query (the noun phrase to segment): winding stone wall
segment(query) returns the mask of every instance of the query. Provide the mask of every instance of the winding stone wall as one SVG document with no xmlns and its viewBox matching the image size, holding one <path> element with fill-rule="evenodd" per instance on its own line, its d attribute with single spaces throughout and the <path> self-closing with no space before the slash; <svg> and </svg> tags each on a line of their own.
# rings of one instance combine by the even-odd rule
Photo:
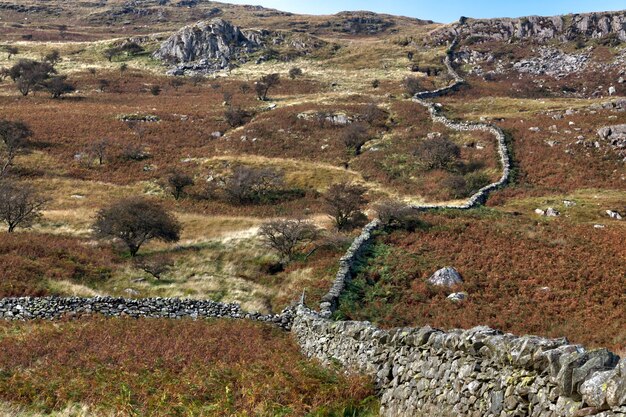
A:
<svg viewBox="0 0 626 417">
<path fill-rule="evenodd" d="M 302 305 L 298 306 L 291 329 L 305 353 L 326 363 L 338 362 L 350 370 L 371 375 L 374 379 L 381 398 L 381 416 L 404 416 L 541 417 L 579 417 L 586 416 L 609 417 L 626 416 L 626 360 L 606 350 L 586 351 L 582 346 L 569 344 L 566 339 L 547 339 L 534 336 L 519 337 L 484 327 L 446 332 L 428 327 L 382 330 L 367 322 L 335 322 L 328 319 L 337 308 L 339 298 L 352 276 L 354 266 L 362 250 L 372 239 L 372 233 L 382 225 L 377 219 L 366 226 L 342 258 L 333 286 L 320 305 L 320 313 L 313 312 Z M 455 82 L 439 90 L 420 92 L 413 99 L 427 108 L 433 121 L 456 131 L 486 131 L 496 138 L 503 175 L 497 181 L 480 189 L 465 202 L 458 205 L 414 205 L 415 210 L 447 208 L 465 210 L 484 203 L 490 192 L 505 185 L 510 179 L 511 163 L 504 132 L 498 127 L 490 124 L 452 121 L 440 114 L 438 106 L 425 100 L 447 94 L 459 88 L 464 82 L 451 65 L 457 42 L 456 38 L 447 53 L 445 63 Z"/>
<path fill-rule="evenodd" d="M 569 345 L 565 339 L 546 339 L 533 336 L 518 337 L 485 327 L 462 330 L 442 331 L 428 327 L 382 330 L 367 322 L 332 322 L 300 305 L 292 326 L 292 331 L 305 353 L 326 363 L 338 362 L 349 370 L 373 376 L 381 398 L 381 415 L 390 417 L 409 416 L 464 416 L 489 417 L 520 416 L 562 417 L 585 416 L 609 417 L 626 416 L 626 361 L 603 349 L 588 352 L 580 345 Z"/>
<path fill-rule="evenodd" d="M 443 124 L 450 129 L 460 131 L 484 131 L 492 134 L 496 138 L 501 165 L 503 171 L 499 180 L 480 189 L 465 202 L 458 205 L 451 204 L 447 205 L 416 205 L 410 206 L 416 210 L 443 209 L 456 209 L 467 210 L 485 202 L 490 192 L 505 185 L 509 181 L 511 167 L 508 149 L 504 132 L 497 126 L 482 123 L 454 122 L 441 115 L 436 105 L 424 99 L 428 98 L 439 97 L 455 90 L 466 81 L 456 72 L 452 65 L 454 51 L 458 44 L 458 39 L 454 39 L 447 52 L 444 62 L 454 82 L 449 86 L 437 90 L 420 92 L 415 95 L 414 100 L 428 109 L 433 122 Z M 330 317 L 338 306 L 339 297 L 351 279 L 355 263 L 363 249 L 372 239 L 372 233 L 383 225 L 376 219 L 365 226 L 360 235 L 353 242 L 349 249 L 340 260 L 338 272 L 330 290 L 322 299 L 320 306 L 320 312 L 323 317 Z"/>
<path fill-rule="evenodd" d="M 78 316 L 90 314 L 100 314 L 106 316 L 123 316 L 137 318 L 143 317 L 150 318 L 170 318 L 177 319 L 185 317 L 194 318 L 219 318 L 248 319 L 272 323 L 289 331 L 292 319 L 291 310 L 286 310 L 278 315 L 265 315 L 243 311 L 238 304 L 230 304 L 220 303 L 209 300 L 200 300 L 169 298 L 150 298 L 134 299 L 103 297 L 86 298 L 72 297 L 18 297 L 0 299 L 0 319 L 13 320 L 56 319 L 66 316 Z"/>
<path fill-rule="evenodd" d="M 356 260 L 382 224 L 377 218 L 365 227 L 341 259 L 333 286 L 323 298 L 319 313 L 307 309 L 302 303 L 277 315 L 265 315 L 243 312 L 238 304 L 224 304 L 211 301 L 162 298 L 130 299 L 104 297 L 88 298 L 29 297 L 0 299 L 0 319 L 14 320 L 47 319 L 96 313 L 109 316 L 180 318 L 218 318 L 249 319 L 272 323 L 293 332 L 304 353 L 327 363 L 338 362 L 350 370 L 373 376 L 381 397 L 381 416 L 398 416 L 547 417 L 626 417 L 626 359 L 622 359 L 604 349 L 589 351 L 578 345 L 571 345 L 564 339 L 548 339 L 532 336 L 518 337 L 485 327 L 462 330 L 443 331 L 429 327 L 382 330 L 367 322 L 335 322 L 328 319 L 337 308 L 339 298 L 351 278 Z M 484 202 L 489 193 L 508 182 L 511 168 L 505 135 L 498 127 L 488 124 L 451 121 L 439 113 L 438 106 L 424 99 L 441 96 L 457 89 L 464 82 L 451 65 L 456 39 L 447 54 L 445 63 L 455 81 L 450 86 L 437 90 L 418 93 L 413 99 L 427 108 L 433 121 L 459 131 L 481 130 L 491 133 L 496 138 L 503 172 L 499 180 L 481 189 L 461 205 L 417 205 L 412 207 L 417 210 L 449 208 L 468 209 Z"/>
</svg>

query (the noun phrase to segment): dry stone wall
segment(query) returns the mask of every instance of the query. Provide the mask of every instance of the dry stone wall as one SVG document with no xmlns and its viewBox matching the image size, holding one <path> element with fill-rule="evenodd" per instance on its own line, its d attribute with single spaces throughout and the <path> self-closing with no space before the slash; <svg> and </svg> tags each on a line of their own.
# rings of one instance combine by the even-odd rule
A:
<svg viewBox="0 0 626 417">
<path fill-rule="evenodd" d="M 236 304 L 224 304 L 211 301 L 164 298 L 132 299 L 101 297 L 89 298 L 29 297 L 0 299 L 0 319 L 13 320 L 48 319 L 97 313 L 107 316 L 165 318 L 217 318 L 248 319 L 271 323 L 292 331 L 305 354 L 327 363 L 338 362 L 349 370 L 373 376 L 381 397 L 381 416 L 401 416 L 544 417 L 626 417 L 626 360 L 604 349 L 589 351 L 578 345 L 571 345 L 564 339 L 548 339 L 532 336 L 518 337 L 485 327 L 462 330 L 443 331 L 429 327 L 383 330 L 367 322 L 336 322 L 329 319 L 337 307 L 339 298 L 351 278 L 356 260 L 382 224 L 378 219 L 367 224 L 339 262 L 339 268 L 332 287 L 322 300 L 319 313 L 308 309 L 302 303 L 277 315 L 265 315 L 245 312 Z M 433 121 L 444 124 L 451 129 L 463 131 L 479 130 L 491 133 L 496 138 L 503 171 L 499 180 L 483 188 L 461 205 L 434 205 L 412 206 L 417 210 L 448 208 L 455 209 L 469 209 L 483 202 L 490 192 L 508 183 L 511 168 L 505 135 L 498 127 L 487 124 L 450 121 L 439 112 L 438 106 L 424 99 L 448 94 L 464 82 L 451 65 L 456 39 L 446 57 L 445 63 L 454 79 L 454 84 L 438 90 L 418 93 L 414 100 L 427 107 Z"/>
<path fill-rule="evenodd" d="M 75 297 L 18 297 L 0 299 L 0 319 L 12 320 L 56 319 L 66 316 L 78 316 L 90 314 L 98 314 L 115 317 L 150 318 L 219 318 L 248 319 L 272 323 L 289 331 L 292 319 L 292 310 L 286 310 L 277 315 L 265 315 L 243 311 L 238 304 L 230 304 L 220 303 L 209 300 L 198 300 L 171 298 L 149 298 L 135 299 L 104 297 L 85 298 Z"/>
<path fill-rule="evenodd" d="M 378 219 L 367 225 L 342 258 L 333 286 L 320 305 L 320 313 L 313 312 L 302 305 L 298 306 L 292 326 L 292 331 L 305 353 L 326 363 L 338 362 L 349 370 L 373 376 L 381 399 L 381 415 L 391 417 L 403 416 L 542 417 L 626 417 L 626 360 L 604 349 L 589 351 L 578 345 L 570 345 L 566 339 L 547 339 L 534 336 L 518 337 L 485 327 L 444 332 L 430 327 L 382 330 L 368 322 L 332 321 L 328 319 L 338 306 L 339 298 L 352 277 L 354 267 L 363 249 L 372 239 L 374 232 L 382 226 Z M 482 188 L 461 205 L 414 205 L 415 210 L 442 209 L 469 209 L 485 202 L 490 192 L 505 185 L 510 179 L 511 163 L 504 132 L 499 127 L 489 124 L 451 121 L 441 114 L 437 105 L 425 100 L 447 94 L 459 88 L 465 82 L 452 67 L 454 49 L 458 43 L 455 38 L 446 56 L 445 63 L 454 81 L 451 85 L 437 90 L 417 93 L 414 100 L 427 108 L 433 121 L 456 131 L 486 131 L 496 138 L 503 175 L 497 181 Z"/>
<path fill-rule="evenodd" d="M 604 349 L 589 351 L 578 345 L 571 345 L 564 339 L 546 339 L 533 336 L 518 337 L 485 327 L 462 330 L 442 331 L 428 327 L 381 330 L 368 322 L 330 321 L 300 305 L 292 326 L 292 331 L 305 353 L 328 364 L 338 362 L 350 371 L 365 373 L 373 377 L 381 399 L 381 415 L 391 417 L 439 416 L 511 417 L 516 416 L 557 417 L 589 416 L 606 417 L 626 416 L 626 359 L 622 359 Z"/>
<path fill-rule="evenodd" d="M 443 209 L 456 209 L 467 210 L 485 202 L 490 192 L 505 185 L 510 178 L 511 164 L 504 132 L 497 126 L 482 123 L 454 122 L 441 115 L 437 106 L 425 99 L 441 96 L 453 91 L 460 87 L 465 81 L 454 69 L 452 63 L 454 56 L 454 51 L 458 44 L 458 39 L 454 39 L 446 53 L 445 64 L 454 81 L 451 85 L 437 90 L 420 92 L 415 95 L 414 100 L 428 109 L 432 120 L 436 123 L 441 123 L 452 130 L 463 131 L 484 131 L 490 133 L 496 138 L 502 170 L 502 174 L 499 180 L 480 189 L 465 202 L 458 205 L 451 204 L 447 205 L 416 205 L 410 206 L 416 210 Z M 374 232 L 382 226 L 381 222 L 377 219 L 365 226 L 361 233 L 354 241 L 348 250 L 340 260 L 337 274 L 330 290 L 322 299 L 320 306 L 320 311 L 323 317 L 330 317 L 337 308 L 339 297 L 351 279 L 356 262 L 364 247 L 370 243 Z"/>
</svg>

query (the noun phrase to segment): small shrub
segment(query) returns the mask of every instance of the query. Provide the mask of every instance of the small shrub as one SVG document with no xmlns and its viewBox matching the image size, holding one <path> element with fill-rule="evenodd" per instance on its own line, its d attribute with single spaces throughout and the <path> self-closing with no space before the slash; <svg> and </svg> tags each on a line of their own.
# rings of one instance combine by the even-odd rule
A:
<svg viewBox="0 0 626 417">
<path fill-rule="evenodd" d="M 375 209 L 381 222 L 387 227 L 392 228 L 402 228 L 412 232 L 419 226 L 420 220 L 417 211 L 414 209 L 401 202 L 393 200 L 386 200 L 376 204 Z"/>
<path fill-rule="evenodd" d="M 453 163 L 457 161 L 460 156 L 460 150 L 459 146 L 447 138 L 441 137 L 432 138 L 426 139 L 419 143 L 413 153 L 418 158 L 425 169 L 449 169 Z"/>
<path fill-rule="evenodd" d="M 406 94 L 411 97 L 415 95 L 417 93 L 421 91 L 420 81 L 419 78 L 415 77 L 406 77 L 403 82 L 403 86 Z"/>
<path fill-rule="evenodd" d="M 252 113 L 246 110 L 236 107 L 229 106 L 224 113 L 224 119 L 228 125 L 232 128 L 240 127 L 244 125 L 250 121 L 253 115 Z"/>
<path fill-rule="evenodd" d="M 150 93 L 154 96 L 158 96 L 161 92 L 162 90 L 160 86 L 158 85 L 154 85 L 150 87 Z"/>
<path fill-rule="evenodd" d="M 289 69 L 289 76 L 291 79 L 295 79 L 302 76 L 303 74 L 303 72 L 301 68 L 296 67 Z"/>
</svg>

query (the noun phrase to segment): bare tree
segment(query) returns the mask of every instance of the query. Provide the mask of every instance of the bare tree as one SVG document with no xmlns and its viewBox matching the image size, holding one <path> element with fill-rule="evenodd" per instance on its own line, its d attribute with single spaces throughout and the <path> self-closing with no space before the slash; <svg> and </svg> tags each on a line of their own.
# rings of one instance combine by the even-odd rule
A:
<svg viewBox="0 0 626 417">
<path fill-rule="evenodd" d="M 357 122 L 349 125 L 344 128 L 341 135 L 342 140 L 347 148 L 356 155 L 360 155 L 362 146 L 367 142 L 368 138 L 368 130 L 366 125 L 362 123 Z"/>
<path fill-rule="evenodd" d="M 273 250 L 277 251 L 281 259 L 281 263 L 285 264 L 292 260 L 303 244 L 313 241 L 319 236 L 319 230 L 315 225 L 308 221 L 300 219 L 288 219 L 286 220 L 274 220 L 266 223 L 261 226 L 259 233 L 265 244 Z"/>
<path fill-rule="evenodd" d="M 237 166 L 225 182 L 224 190 L 229 201 L 240 204 L 245 204 L 258 203 L 269 198 L 268 197 L 273 193 L 280 189 L 284 184 L 284 174 L 271 168 L 256 168 L 245 166 Z"/>
<path fill-rule="evenodd" d="M 449 168 L 451 164 L 457 160 L 460 156 L 460 150 L 459 146 L 447 138 L 441 137 L 432 138 L 426 139 L 419 143 L 413 153 L 417 157 L 418 157 L 426 169 L 444 169 Z"/>
<path fill-rule="evenodd" d="M 332 218 L 335 223 L 337 230 L 346 230 L 352 227 L 356 220 L 363 217 L 361 210 L 368 200 L 364 197 L 365 192 L 367 191 L 365 187 L 359 185 L 346 183 L 338 183 L 330 186 L 324 197 L 326 205 L 326 212 Z"/>
<path fill-rule="evenodd" d="M 142 245 L 146 242 L 154 239 L 166 242 L 175 242 L 179 240 L 182 226 L 167 210 L 157 203 L 142 197 L 132 197 L 120 201 L 107 208 L 100 210 L 92 227 L 97 237 L 118 239 L 125 243 L 133 257 L 135 256 Z"/>
<path fill-rule="evenodd" d="M 154 256 L 137 258 L 136 257 L 135 266 L 140 269 L 154 277 L 155 279 L 160 280 L 162 275 L 170 271 L 174 264 L 172 257 L 164 254 L 152 255 Z"/>
<path fill-rule="evenodd" d="M 267 101 L 267 95 L 270 89 L 271 88 L 280 83 L 280 77 L 278 73 L 273 73 L 261 77 L 261 79 L 255 83 L 255 90 L 257 94 L 258 99 L 263 101 Z"/>
<path fill-rule="evenodd" d="M 32 136 L 32 132 L 26 124 L 20 121 L 11 121 L 3 119 L 0 119 L 0 178 L 5 175 L 13 164 L 14 158 L 22 151 L 28 147 L 28 138 Z"/>
<path fill-rule="evenodd" d="M 4 181 L 0 183 L 0 220 L 8 225 L 8 232 L 11 233 L 19 226 L 24 227 L 29 227 L 37 220 L 41 217 L 41 210 L 48 201 L 39 195 L 34 189 L 26 185 Z"/>
<path fill-rule="evenodd" d="M 106 158 L 108 149 L 110 142 L 108 139 L 102 139 L 91 145 L 91 151 L 98 161 L 99 165 L 103 165 Z"/>
<path fill-rule="evenodd" d="M 385 200 L 375 205 L 375 209 L 383 225 L 393 228 L 403 228 L 413 232 L 419 225 L 420 221 L 417 211 L 409 206 L 401 202 L 393 200 Z"/>
<path fill-rule="evenodd" d="M 165 181 L 166 185 L 173 197 L 177 200 L 183 195 L 185 188 L 194 184 L 193 178 L 189 175 L 185 173 L 178 170 L 173 170 L 166 176 Z"/>
</svg>

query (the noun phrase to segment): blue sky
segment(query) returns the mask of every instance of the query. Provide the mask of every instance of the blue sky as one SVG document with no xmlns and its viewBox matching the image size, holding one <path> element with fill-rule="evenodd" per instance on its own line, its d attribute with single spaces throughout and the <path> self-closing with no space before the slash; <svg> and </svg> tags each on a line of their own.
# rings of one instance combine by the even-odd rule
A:
<svg viewBox="0 0 626 417">
<path fill-rule="evenodd" d="M 591 11 L 598 11 L 621 10 L 626 9 L 626 2 L 622 0 L 473 0 L 405 0 L 398 1 L 388 0 L 277 0 L 222 0 L 229 3 L 261 5 L 267 7 L 296 13 L 317 14 L 329 14 L 347 10 L 368 10 L 383 13 L 408 16 L 448 23 L 456 20 L 461 16 L 481 18 L 494 17 L 514 17 L 530 15 L 552 15 Z"/>
</svg>

